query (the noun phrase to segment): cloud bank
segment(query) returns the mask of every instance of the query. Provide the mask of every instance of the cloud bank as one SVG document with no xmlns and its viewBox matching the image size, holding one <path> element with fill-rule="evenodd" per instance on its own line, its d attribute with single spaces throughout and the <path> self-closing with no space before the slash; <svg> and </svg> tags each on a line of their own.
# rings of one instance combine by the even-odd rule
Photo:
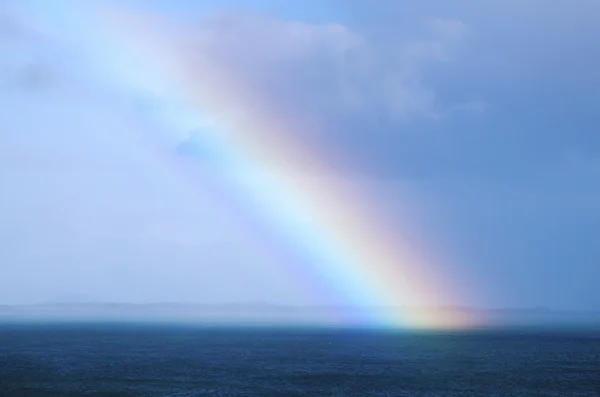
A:
<svg viewBox="0 0 600 397">
<path fill-rule="evenodd" d="M 433 89 L 423 81 L 422 69 L 431 63 L 448 61 L 467 33 L 467 27 L 458 20 L 431 19 L 424 21 L 425 33 L 421 38 L 397 37 L 393 47 L 381 48 L 366 37 L 340 23 L 309 23 L 274 19 L 258 14 L 247 14 L 236 12 L 221 12 L 205 17 L 194 23 L 189 32 L 192 43 L 191 51 L 197 52 L 213 60 L 238 79 L 253 87 L 256 92 L 272 101 L 272 106 L 276 106 L 299 118 L 307 117 L 325 120 L 357 113 L 362 116 L 382 117 L 404 121 L 421 116 L 431 116 L 440 114 L 442 107 Z"/>
<path fill-rule="evenodd" d="M 449 248 L 461 260 L 442 264 L 469 282 L 480 301 L 493 306 L 548 306 L 560 308 L 596 308 L 599 252 L 596 238 L 600 229 L 599 189 L 600 139 L 597 132 L 600 96 L 598 2 L 534 1 L 528 2 L 495 0 L 473 6 L 473 2 L 429 0 L 421 3 L 343 1 L 316 19 L 270 13 L 212 9 L 191 22 L 189 17 L 180 22 L 189 51 L 212 57 L 281 114 L 320 127 L 302 133 L 318 134 L 354 159 L 357 169 L 344 173 L 352 182 L 377 184 L 381 198 L 399 213 L 406 212 L 406 197 L 418 205 L 425 236 Z M 186 183 L 179 172 L 187 163 L 174 155 L 198 158 L 202 164 L 214 164 L 210 151 L 200 145 L 193 125 L 176 131 L 148 123 L 153 107 L 140 109 L 155 100 L 99 83 L 59 41 L 40 36 L 6 11 L 0 19 L 1 58 L 0 135 L 0 234 L 8 243 L 1 251 L 0 302 L 41 301 L 60 292 L 89 292 L 101 298 L 129 300 L 170 300 L 300 299 L 306 291 L 288 292 L 291 282 L 282 267 L 274 276 L 253 268 L 246 258 L 265 258 L 227 211 L 197 183 Z M 194 13 L 193 4 L 175 1 L 161 8 L 181 7 L 180 12 Z M 237 296 L 228 296 L 221 287 L 229 282 Z M 148 138 L 162 134 L 169 136 L 168 143 Z M 315 14 L 322 2 L 307 3 Z M 174 11 L 164 18 L 179 22 Z"/>
</svg>

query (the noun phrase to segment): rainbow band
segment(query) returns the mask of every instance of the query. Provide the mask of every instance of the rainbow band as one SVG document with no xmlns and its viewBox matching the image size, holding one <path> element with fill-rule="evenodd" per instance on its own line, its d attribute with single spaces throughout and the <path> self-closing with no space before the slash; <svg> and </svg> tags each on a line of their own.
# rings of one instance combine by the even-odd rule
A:
<svg viewBox="0 0 600 397">
<path fill-rule="evenodd" d="M 345 162 L 324 144 L 302 140 L 304 130 L 312 126 L 285 119 L 272 105 L 261 100 L 261 95 L 231 73 L 214 59 L 192 52 L 184 41 L 166 34 L 165 24 L 138 15 L 110 12 L 99 13 L 97 9 L 84 18 L 78 14 L 79 24 L 95 30 L 94 39 L 85 43 L 104 54 L 112 54 L 114 78 L 118 76 L 123 84 L 134 84 L 169 102 L 175 103 L 190 120 L 209 121 L 212 127 L 203 129 L 202 145 L 215 154 L 220 170 L 219 175 L 228 192 L 251 213 L 254 219 L 260 219 L 277 238 L 279 243 L 290 249 L 311 280 L 325 283 L 342 302 L 359 307 L 378 307 L 383 309 L 362 311 L 366 316 L 360 320 L 376 326 L 397 327 L 461 327 L 470 325 L 471 320 L 448 312 L 433 310 L 405 309 L 401 307 L 430 307 L 454 301 L 456 288 L 440 282 L 441 275 L 411 251 L 396 230 L 386 227 L 372 200 L 362 191 L 338 184 L 316 182 L 313 176 L 325 174 Z"/>
</svg>

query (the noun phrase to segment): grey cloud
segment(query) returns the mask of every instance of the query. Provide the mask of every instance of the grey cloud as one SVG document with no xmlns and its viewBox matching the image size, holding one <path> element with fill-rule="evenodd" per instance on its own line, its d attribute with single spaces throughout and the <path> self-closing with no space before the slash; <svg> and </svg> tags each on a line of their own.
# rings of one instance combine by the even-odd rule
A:
<svg viewBox="0 0 600 397">
<path fill-rule="evenodd" d="M 556 183 L 556 178 L 566 178 L 561 157 L 565 147 L 598 151 L 600 144 L 593 127 L 599 120 L 592 104 L 600 99 L 600 75 L 594 66 L 600 61 L 600 54 L 593 38 L 600 37 L 600 30 L 594 22 L 600 10 L 595 2 L 535 1 L 526 3 L 515 1 L 489 1 L 484 7 L 469 1 L 448 2 L 429 0 L 420 5 L 381 0 L 368 4 L 357 1 L 340 2 L 347 14 L 339 22 L 326 24 L 287 21 L 240 13 L 217 13 L 200 21 L 193 29 L 196 50 L 220 60 L 239 79 L 251 84 L 290 118 L 321 120 L 326 132 L 341 149 L 356 159 L 366 173 L 384 177 L 451 178 L 495 179 L 518 184 Z M 183 145 L 189 154 L 194 152 L 192 140 Z"/>
<path fill-rule="evenodd" d="M 353 157 L 369 156 L 370 147 L 378 150 L 378 144 L 391 140 L 389 132 L 399 128 L 408 128 L 416 122 L 429 119 L 442 121 L 451 117 L 485 112 L 486 104 L 481 98 L 465 98 L 453 103 L 448 103 L 439 97 L 434 86 L 428 84 L 425 74 L 429 67 L 455 62 L 461 47 L 470 34 L 470 29 L 461 20 L 432 17 L 421 17 L 417 32 L 401 32 L 393 37 L 393 42 L 377 40 L 359 29 L 354 29 L 342 23 L 313 23 L 282 20 L 261 15 L 235 12 L 223 12 L 212 14 L 200 20 L 189 30 L 190 49 L 217 62 L 234 78 L 248 85 L 279 113 L 293 120 L 308 120 L 321 127 L 317 133 L 323 133 Z M 197 140 L 189 139 L 179 145 L 177 151 L 182 154 L 200 157 L 206 154 Z M 309 130 L 304 132 L 309 137 L 314 131 Z"/>
<path fill-rule="evenodd" d="M 6 89 L 21 91 L 42 91 L 52 87 L 57 81 L 62 79 L 60 68 L 53 62 L 60 50 L 58 44 L 36 27 L 19 8 L 14 7 L 13 3 L 8 2 L 0 5 L 0 51 L 3 55 L 0 59 L 0 84 Z"/>
<path fill-rule="evenodd" d="M 230 12 L 214 14 L 202 20 L 193 28 L 194 51 L 217 60 L 235 76 L 263 93 L 267 93 L 278 106 L 283 106 L 298 117 L 317 117 L 326 118 L 351 112 L 384 115 L 403 120 L 419 116 L 438 113 L 439 104 L 433 89 L 422 81 L 421 68 L 432 62 L 447 59 L 466 34 L 467 29 L 460 21 L 439 19 L 425 20 L 423 37 L 396 37 L 394 45 L 381 49 L 361 33 L 338 23 L 318 24 L 272 19 L 265 16 Z"/>
<path fill-rule="evenodd" d="M 402 131 L 402 134 L 389 134 L 377 142 L 368 142 L 372 158 L 377 157 L 381 163 L 378 171 L 390 175 L 428 175 L 443 178 L 474 178 L 478 180 L 498 180 L 502 183 L 527 184 L 545 183 L 559 185 L 578 178 L 580 172 L 563 161 L 565 148 L 583 151 L 590 157 L 600 157 L 600 142 L 595 127 L 600 121 L 595 105 L 600 101 L 600 74 L 596 65 L 600 63 L 600 48 L 596 44 L 600 34 L 600 2 L 583 0 L 574 2 L 535 0 L 526 2 L 493 0 L 483 3 L 467 0 L 449 2 L 432 0 L 412 4 L 389 0 L 377 0 L 368 3 L 349 0 L 336 3 L 348 9 L 347 25 L 382 43 L 393 43 L 398 32 L 415 31 L 416 21 L 432 16 L 463 21 L 469 28 L 469 33 L 449 63 L 428 66 L 423 74 L 426 83 L 435 89 L 438 97 L 449 103 L 462 103 L 456 107 L 472 107 L 470 117 L 447 117 L 440 122 L 403 126 L 387 122 L 379 127 L 383 130 Z M 367 124 L 354 124 L 355 135 L 368 128 Z M 358 150 L 365 140 L 358 139 L 352 150 Z M 485 112 L 477 112 L 482 106 Z"/>
</svg>

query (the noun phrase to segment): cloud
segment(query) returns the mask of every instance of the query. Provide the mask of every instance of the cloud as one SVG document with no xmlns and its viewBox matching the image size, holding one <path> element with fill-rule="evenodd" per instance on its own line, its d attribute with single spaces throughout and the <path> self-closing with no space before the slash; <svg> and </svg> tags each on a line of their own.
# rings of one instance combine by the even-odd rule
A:
<svg viewBox="0 0 600 397">
<path fill-rule="evenodd" d="M 203 18 L 192 27 L 193 50 L 214 60 L 229 72 L 271 100 L 274 106 L 285 107 L 287 111 L 301 117 L 328 119 L 347 116 L 350 112 L 359 112 L 364 115 L 384 116 L 405 121 L 415 117 L 437 115 L 441 106 L 433 88 L 424 81 L 422 68 L 431 63 L 449 60 L 467 33 L 466 25 L 457 20 L 432 19 L 424 21 L 424 37 L 396 37 L 392 46 L 382 48 L 360 33 L 340 23 L 310 23 L 276 19 L 257 14 L 234 12 L 218 12 Z"/>
<path fill-rule="evenodd" d="M 45 33 L 42 28 L 33 22 L 28 14 L 14 3 L 7 2 L 0 5 L 0 52 L 4 55 L 0 60 L 0 86 L 6 89 L 29 92 L 39 92 L 53 87 L 59 79 L 64 81 L 63 70 L 57 61 L 60 50 L 58 43 Z"/>
<path fill-rule="evenodd" d="M 572 40 L 578 27 L 569 23 L 572 10 L 562 15 L 556 2 L 539 17 L 564 34 L 539 30 L 528 33 L 524 29 L 534 24 L 531 7 L 496 2 L 477 11 L 463 3 L 452 10 L 435 1 L 430 1 L 431 7 L 401 7 L 395 2 L 379 1 L 373 10 L 353 9 L 366 12 L 348 22 L 326 23 L 299 22 L 240 12 L 219 12 L 203 17 L 189 29 L 193 50 L 214 60 L 230 74 L 247 84 L 273 107 L 290 119 L 315 121 L 337 146 L 356 160 L 367 174 L 378 177 L 499 179 L 504 182 L 529 184 L 532 179 L 547 180 L 542 174 L 551 172 L 557 175 L 557 162 L 564 142 L 579 145 L 579 139 L 589 140 L 587 128 L 578 128 L 565 137 L 565 119 L 576 119 L 581 109 L 562 102 L 565 95 L 575 99 L 579 93 L 565 85 L 567 80 L 589 81 L 596 73 L 559 58 L 559 51 L 582 52 L 575 58 L 593 59 L 586 45 Z M 207 155 L 197 140 L 191 139 L 183 142 L 179 149 L 199 157 Z M 540 45 L 544 34 L 557 46 L 552 51 Z M 521 33 L 498 36 L 508 23 Z M 567 78 L 572 67 L 581 72 Z M 540 130 L 545 130 L 545 138 L 540 137 Z M 545 109 L 536 118 L 537 109 Z"/>
<path fill-rule="evenodd" d="M 236 80 L 242 82 L 256 97 L 252 100 L 261 101 L 270 109 L 276 109 L 278 116 L 320 127 L 314 131 L 309 129 L 304 132 L 309 140 L 311 133 L 325 134 L 343 150 L 358 151 L 358 158 L 372 147 L 389 141 L 390 126 L 407 126 L 425 120 L 440 120 L 460 114 L 482 113 L 485 109 L 485 102 L 478 98 L 469 98 L 453 103 L 447 103 L 427 81 L 427 72 L 429 68 L 453 63 L 459 50 L 470 33 L 468 27 L 460 20 L 427 17 L 420 20 L 419 28 L 415 31 L 394 33 L 393 40 L 383 41 L 341 23 L 317 23 L 293 21 L 257 14 L 229 11 L 210 13 L 194 23 L 186 31 L 190 52 L 208 58 Z M 190 137 L 177 147 L 179 154 L 201 157 L 206 155 L 198 140 Z"/>
</svg>

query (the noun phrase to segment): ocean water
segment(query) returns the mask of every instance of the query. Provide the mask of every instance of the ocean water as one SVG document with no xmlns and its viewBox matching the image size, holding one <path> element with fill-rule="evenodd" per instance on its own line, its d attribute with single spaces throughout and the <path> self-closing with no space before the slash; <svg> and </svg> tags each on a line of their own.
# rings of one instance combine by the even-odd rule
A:
<svg viewBox="0 0 600 397">
<path fill-rule="evenodd" d="M 327 396 L 600 396 L 600 333 L 589 330 L 552 331 L 548 330 L 520 330 L 424 333 L 321 329 L 273 329 L 209 328 L 157 325 L 76 324 L 34 325 L 0 325 L 0 396 L 36 396 Z"/>
</svg>

